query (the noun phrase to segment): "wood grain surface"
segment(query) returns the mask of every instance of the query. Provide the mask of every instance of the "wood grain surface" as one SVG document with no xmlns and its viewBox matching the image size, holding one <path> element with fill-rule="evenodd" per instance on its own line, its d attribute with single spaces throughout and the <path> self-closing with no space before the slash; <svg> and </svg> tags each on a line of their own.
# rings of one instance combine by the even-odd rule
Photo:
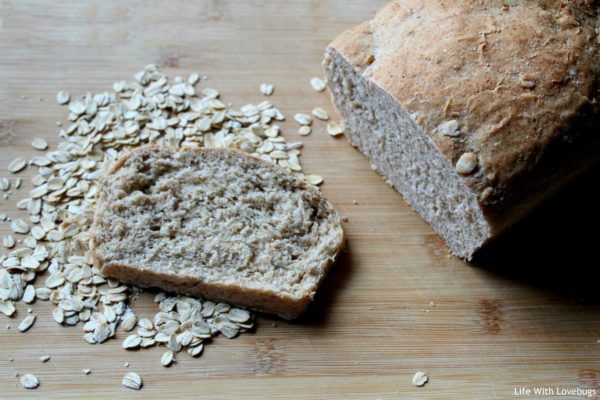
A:
<svg viewBox="0 0 600 400">
<path fill-rule="evenodd" d="M 120 347 L 124 334 L 103 345 L 90 346 L 83 341 L 81 327 L 61 328 L 50 317 L 51 305 L 40 301 L 31 306 L 39 318 L 31 330 L 20 334 L 16 328 L 28 308 L 20 303 L 15 319 L 0 315 L 0 398 L 174 398 L 222 399 L 226 398 L 389 399 L 405 398 L 466 399 L 515 398 L 515 386 L 600 390 L 600 303 L 598 293 L 598 207 L 594 191 L 599 171 L 593 171 L 485 251 L 470 265 L 448 255 L 446 246 L 418 216 L 369 168 L 369 163 L 344 140 L 328 137 L 323 123 L 316 123 L 313 135 L 306 137 L 302 160 L 307 172 L 322 174 L 326 182 L 322 189 L 344 216 L 349 248 L 333 269 L 309 314 L 293 324 L 260 315 L 255 332 L 230 341 L 218 336 L 198 360 L 182 353 L 172 368 L 160 367 L 161 348 L 130 352 Z M 258 87 L 263 81 L 275 84 L 275 94 L 269 99 L 289 117 L 282 126 L 287 137 L 298 139 L 291 115 L 320 106 L 333 112 L 327 93 L 313 92 L 308 79 L 322 74 L 321 61 L 324 46 L 339 33 L 372 16 L 386 0 L 236 1 L 46 1 L 4 0 L 0 2 L 0 176 L 10 176 L 5 167 L 16 156 L 31 157 L 36 152 L 29 146 L 33 137 L 44 137 L 54 147 L 58 142 L 56 122 L 66 120 L 65 109 L 56 104 L 55 93 L 61 89 L 76 95 L 110 89 L 115 80 L 129 79 L 146 64 L 158 63 L 172 76 L 197 72 L 210 78 L 205 85 L 220 89 L 224 99 L 238 105 L 263 99 Z M 28 196 L 29 182 L 9 199 L 0 198 L 0 212 L 16 217 L 15 201 Z M 139 393 L 121 387 L 121 379 L 128 370 L 139 373 L 145 382 Z M 35 373 L 41 382 L 39 389 L 25 391 L 14 373 Z M 146 293 L 132 305 L 141 315 L 152 316 L 157 308 Z M 410 384 L 414 372 L 424 370 L 431 381 L 419 389 Z M 10 232 L 7 222 L 0 223 L 0 235 Z M 45 353 L 52 357 L 46 364 L 37 360 Z M 91 376 L 83 375 L 82 368 L 92 368 Z M 20 175 L 31 178 L 32 169 Z"/>
</svg>

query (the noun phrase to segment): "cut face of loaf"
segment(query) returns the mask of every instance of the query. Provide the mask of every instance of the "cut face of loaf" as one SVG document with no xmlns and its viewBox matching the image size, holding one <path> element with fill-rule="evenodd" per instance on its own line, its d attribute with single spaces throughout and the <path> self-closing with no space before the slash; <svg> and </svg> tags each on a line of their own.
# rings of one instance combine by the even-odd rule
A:
<svg viewBox="0 0 600 400">
<path fill-rule="evenodd" d="M 324 65 L 333 100 L 344 120 L 345 133 L 350 142 L 369 158 L 372 165 L 434 229 L 446 242 L 452 253 L 469 260 L 477 249 L 513 224 L 566 183 L 600 159 L 599 111 L 600 61 L 598 39 L 598 6 L 580 1 L 569 2 L 547 1 L 543 7 L 536 1 L 525 1 L 509 6 L 493 1 L 476 2 L 424 0 L 392 1 L 372 19 L 340 35 L 326 50 Z"/>
<path fill-rule="evenodd" d="M 139 150 L 121 160 L 106 178 L 99 195 L 92 240 L 92 249 L 95 260 L 105 275 L 136 285 L 151 287 L 223 301 L 288 318 L 298 317 L 308 306 L 343 243 L 343 233 L 339 217 L 317 189 L 300 182 L 283 169 L 236 151 L 221 149 L 193 149 L 177 151 L 159 147 Z"/>
</svg>

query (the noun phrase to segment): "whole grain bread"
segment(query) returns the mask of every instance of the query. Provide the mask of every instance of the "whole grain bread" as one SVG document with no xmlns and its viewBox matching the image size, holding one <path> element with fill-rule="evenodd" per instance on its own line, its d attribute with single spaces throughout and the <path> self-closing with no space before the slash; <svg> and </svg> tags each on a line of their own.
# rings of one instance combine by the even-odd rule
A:
<svg viewBox="0 0 600 400">
<path fill-rule="evenodd" d="M 162 289 L 226 302 L 292 319 L 305 311 L 343 244 L 343 233 L 339 217 L 330 204 L 316 188 L 299 181 L 282 168 L 236 151 L 224 149 L 188 149 L 177 151 L 165 148 L 153 147 L 138 150 L 120 160 L 105 178 L 99 194 L 91 242 L 94 261 L 105 275 L 131 284 Z"/>
<path fill-rule="evenodd" d="M 344 120 L 346 137 L 371 160 L 373 166 L 444 239 L 453 253 L 467 259 L 481 246 L 516 222 L 570 180 L 600 159 L 600 116 L 598 103 L 600 75 L 599 1 L 471 1 L 403 0 L 392 2 L 378 13 L 375 18 L 343 33 L 326 50 L 324 65 L 333 99 Z"/>
</svg>

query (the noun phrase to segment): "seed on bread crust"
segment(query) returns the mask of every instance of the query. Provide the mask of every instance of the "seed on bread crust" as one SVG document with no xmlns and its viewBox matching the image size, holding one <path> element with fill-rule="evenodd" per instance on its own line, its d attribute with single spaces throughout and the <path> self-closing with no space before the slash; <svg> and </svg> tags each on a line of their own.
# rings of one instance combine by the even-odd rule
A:
<svg viewBox="0 0 600 400">
<path fill-rule="evenodd" d="M 466 175 L 470 174 L 474 171 L 477 166 L 477 154 L 470 152 L 462 154 L 457 162 L 455 167 L 457 172 L 462 175 Z"/>
</svg>

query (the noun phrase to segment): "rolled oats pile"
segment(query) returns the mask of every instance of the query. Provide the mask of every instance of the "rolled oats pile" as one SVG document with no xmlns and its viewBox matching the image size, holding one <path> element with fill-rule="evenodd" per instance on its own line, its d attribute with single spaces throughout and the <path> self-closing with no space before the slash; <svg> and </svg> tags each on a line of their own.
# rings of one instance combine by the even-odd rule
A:
<svg viewBox="0 0 600 400">
<path fill-rule="evenodd" d="M 176 362 L 177 354 L 185 349 L 191 356 L 200 356 L 206 340 L 220 333 L 230 339 L 253 327 L 253 314 L 226 304 L 183 296 L 172 296 L 162 292 L 157 294 L 158 311 L 152 319 L 139 319 L 128 301 L 142 290 L 104 277 L 92 263 L 88 244 L 99 180 L 115 161 L 132 148 L 147 144 L 158 144 L 171 147 L 221 147 L 234 148 L 287 168 L 300 179 L 316 185 L 324 181 L 319 175 L 303 175 L 299 159 L 302 142 L 289 143 L 280 134 L 280 128 L 275 122 L 283 120 L 285 116 L 267 100 L 257 104 L 247 104 L 236 110 L 219 99 L 219 91 L 207 87 L 199 88 L 200 77 L 195 73 L 184 79 L 178 76 L 172 81 L 153 64 L 136 74 L 133 82 L 120 81 L 115 83 L 112 91 L 86 95 L 77 100 L 65 92 L 58 92 L 57 101 L 68 108 L 68 124 L 59 134 L 62 140 L 55 150 L 49 151 L 47 141 L 35 138 L 31 144 L 38 154 L 29 159 L 17 158 L 8 164 L 8 172 L 15 174 L 29 167 L 37 169 L 28 198 L 17 203 L 17 208 L 29 213 L 29 221 L 3 216 L 14 233 L 4 237 L 2 243 L 9 253 L 0 256 L 0 313 L 15 318 L 15 302 L 51 301 L 56 307 L 51 315 L 58 324 L 83 327 L 83 340 L 91 344 L 103 343 L 113 337 L 116 331 L 133 332 L 122 342 L 125 350 L 162 345 L 167 349 L 161 358 L 161 364 L 166 367 Z M 36 316 L 30 313 L 19 323 L 19 330 L 25 332 L 35 324 Z M 6 192 L 19 186 L 20 180 L 1 178 L 0 189 Z M 124 380 L 124 386 L 140 389 L 142 380 L 133 375 Z M 37 387 L 37 380 L 27 377 L 26 387 Z M 315 116 L 324 120 L 325 114 L 319 111 Z M 263 92 L 272 93 L 272 87 L 263 88 Z"/>
</svg>

